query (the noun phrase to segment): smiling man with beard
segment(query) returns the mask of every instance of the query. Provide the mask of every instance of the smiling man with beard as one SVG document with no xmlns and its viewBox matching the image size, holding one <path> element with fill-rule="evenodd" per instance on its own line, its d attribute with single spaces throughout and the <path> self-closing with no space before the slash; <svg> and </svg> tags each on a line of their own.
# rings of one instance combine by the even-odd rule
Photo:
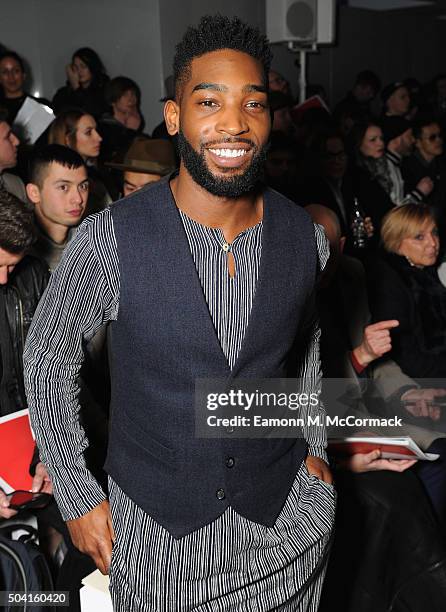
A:
<svg viewBox="0 0 446 612">
<path fill-rule="evenodd" d="M 319 329 L 314 318 L 313 295 L 315 280 L 328 255 L 325 236 L 300 207 L 262 185 L 261 176 L 271 124 L 267 93 L 270 53 L 266 38 L 236 18 L 204 17 L 196 28 L 189 28 L 177 49 L 174 62 L 175 100 L 166 101 L 165 120 L 170 135 L 179 134 L 180 171 L 85 220 L 54 276 L 28 337 L 26 356 L 28 400 L 41 455 L 52 477 L 56 497 L 76 546 L 92 556 L 101 572 L 110 574 L 110 588 L 115 610 L 173 612 L 190 610 L 291 611 L 317 610 L 334 515 L 335 494 L 325 452 L 326 441 L 324 428 L 307 429 L 302 439 L 203 439 L 195 436 L 194 390 L 197 378 L 224 379 L 303 377 L 311 390 L 320 386 Z M 106 469 L 109 475 L 109 498 L 87 470 L 82 453 L 88 443 L 77 417 L 76 374 L 82 361 L 82 346 L 106 320 L 111 322 L 111 427 Z M 314 419 L 322 413 L 321 407 L 312 409 Z"/>
</svg>

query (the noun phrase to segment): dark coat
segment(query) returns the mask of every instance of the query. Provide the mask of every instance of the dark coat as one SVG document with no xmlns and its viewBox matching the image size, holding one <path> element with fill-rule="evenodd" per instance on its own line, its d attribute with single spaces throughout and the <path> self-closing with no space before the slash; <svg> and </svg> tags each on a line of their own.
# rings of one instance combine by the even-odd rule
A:
<svg viewBox="0 0 446 612">
<path fill-rule="evenodd" d="M 446 377 L 446 315 L 441 314 L 446 311 L 446 290 L 439 280 L 434 267 L 428 267 L 421 269 L 412 267 L 403 256 L 384 254 L 369 262 L 368 271 L 370 307 L 374 321 L 397 319 L 401 325 L 392 331 L 392 358 L 408 376 L 415 378 L 429 378 Z M 414 275 L 429 275 L 429 286 L 437 289 L 438 295 L 434 297 L 426 291 L 417 298 L 414 294 L 414 282 L 419 284 Z M 444 349 L 441 344 L 441 337 L 444 330 Z"/>
<path fill-rule="evenodd" d="M 1 367 L 0 372 L 1 384 L 6 386 L 6 394 L 2 393 L 0 400 L 0 414 L 3 415 L 23 409 L 27 406 L 23 383 L 23 357 L 24 343 L 37 305 L 46 287 L 49 275 L 45 264 L 34 257 L 27 256 L 16 266 L 7 284 L 0 289 L 0 309 L 6 317 L 6 328 L 2 325 L 0 344 Z M 8 371 L 3 370 L 8 362 Z"/>
<path fill-rule="evenodd" d="M 439 218 L 440 223 L 446 212 L 446 161 L 442 158 L 436 158 L 429 163 L 417 152 L 415 153 L 403 161 L 402 171 L 406 189 L 406 191 L 412 191 L 423 177 L 430 177 L 434 184 L 434 188 L 430 195 L 422 198 L 425 202 L 434 208 Z"/>
<path fill-rule="evenodd" d="M 58 90 L 54 96 L 52 103 L 56 115 L 65 110 L 76 108 L 82 110 L 98 119 L 107 111 L 107 105 L 105 101 L 104 91 L 104 87 L 89 87 L 84 89 L 80 87 L 74 91 L 68 84 Z"/>
</svg>

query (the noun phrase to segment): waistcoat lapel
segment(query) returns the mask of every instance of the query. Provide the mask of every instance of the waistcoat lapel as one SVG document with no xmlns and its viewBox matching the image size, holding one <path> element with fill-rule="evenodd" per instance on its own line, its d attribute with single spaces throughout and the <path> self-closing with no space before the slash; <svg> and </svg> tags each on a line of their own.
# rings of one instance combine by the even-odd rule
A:
<svg viewBox="0 0 446 612">
<path fill-rule="evenodd" d="M 196 313 L 196 325 L 202 332 L 202 341 L 206 346 L 207 351 L 210 344 L 220 366 L 225 375 L 229 375 L 230 371 L 229 365 L 223 352 L 211 317 L 206 299 L 190 249 L 186 233 L 177 207 L 170 188 L 169 181 L 166 185 L 168 191 L 167 204 L 165 212 L 165 222 L 172 244 L 170 245 L 171 261 L 169 268 L 176 274 L 175 268 L 180 265 L 182 270 L 177 274 L 176 289 L 181 294 L 188 297 L 190 310 Z"/>
<path fill-rule="evenodd" d="M 301 279 L 303 271 L 298 267 L 305 265 L 305 258 L 290 257 L 290 252 L 297 252 L 297 244 L 300 236 L 290 232 L 288 216 L 282 210 L 280 214 L 274 207 L 274 192 L 265 189 L 264 194 L 262 250 L 259 275 L 250 317 L 243 342 L 238 356 L 231 373 L 231 377 L 237 377 L 253 359 L 259 350 L 267 350 L 269 334 L 274 332 L 277 328 L 277 321 L 286 315 L 288 303 L 295 300 L 295 296 L 290 295 L 292 286 L 296 287 L 295 282 L 296 276 Z M 290 320 L 290 328 L 294 324 Z"/>
</svg>

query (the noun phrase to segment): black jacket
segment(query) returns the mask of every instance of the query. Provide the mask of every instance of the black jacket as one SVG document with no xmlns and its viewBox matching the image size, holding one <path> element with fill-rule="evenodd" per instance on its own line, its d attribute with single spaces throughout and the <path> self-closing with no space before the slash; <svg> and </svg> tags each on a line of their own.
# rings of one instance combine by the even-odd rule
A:
<svg viewBox="0 0 446 612">
<path fill-rule="evenodd" d="M 1 331 L 0 346 L 0 353 L 2 354 L 0 374 L 1 385 L 7 385 L 7 394 L 0 394 L 0 414 L 4 415 L 26 407 L 26 399 L 23 386 L 23 363 L 22 359 L 24 344 L 35 310 L 48 282 L 49 275 L 45 264 L 34 257 L 26 256 L 16 267 L 11 275 L 8 283 L 0 288 L 0 310 L 6 314 L 7 328 Z M 4 371 L 6 361 L 4 352 L 10 350 L 12 364 L 8 371 Z"/>
<path fill-rule="evenodd" d="M 430 177 L 434 184 L 434 188 L 430 195 L 423 198 L 426 203 L 434 207 L 437 212 L 444 216 L 446 208 L 446 163 L 444 159 L 440 158 L 436 158 L 429 163 L 417 152 L 403 161 L 402 171 L 407 192 L 413 190 L 423 177 Z"/>
<path fill-rule="evenodd" d="M 63 111 L 74 108 L 79 108 L 85 112 L 92 115 L 98 120 L 108 109 L 104 93 L 104 87 L 99 87 L 91 86 L 85 89 L 80 87 L 76 90 L 72 89 L 68 84 L 58 90 L 54 96 L 52 103 L 55 113 L 58 114 Z"/>
<path fill-rule="evenodd" d="M 446 378 L 446 289 L 442 285 L 433 266 L 420 269 L 411 267 L 404 257 L 398 255 L 382 254 L 381 257 L 369 261 L 367 272 L 369 287 L 370 305 L 374 321 L 397 319 L 400 325 L 392 331 L 392 349 L 391 356 L 398 364 L 405 374 L 414 378 Z"/>
</svg>

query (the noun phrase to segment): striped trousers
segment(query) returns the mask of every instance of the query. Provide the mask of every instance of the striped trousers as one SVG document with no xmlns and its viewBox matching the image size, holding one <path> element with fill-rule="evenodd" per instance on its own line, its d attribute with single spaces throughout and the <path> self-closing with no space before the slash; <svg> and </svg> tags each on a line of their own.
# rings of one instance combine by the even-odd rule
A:
<svg viewBox="0 0 446 612">
<path fill-rule="evenodd" d="M 110 572 L 110 590 L 115 612 L 264 612 L 268 611 L 295 612 L 317 612 L 324 577 L 334 519 L 336 493 L 333 487 L 309 475 L 306 466 L 302 463 L 284 506 L 273 527 L 266 527 L 242 517 L 229 507 L 217 520 L 184 537 L 177 540 L 128 498 L 110 478 L 110 501 L 116 540 L 113 548 Z"/>
</svg>

